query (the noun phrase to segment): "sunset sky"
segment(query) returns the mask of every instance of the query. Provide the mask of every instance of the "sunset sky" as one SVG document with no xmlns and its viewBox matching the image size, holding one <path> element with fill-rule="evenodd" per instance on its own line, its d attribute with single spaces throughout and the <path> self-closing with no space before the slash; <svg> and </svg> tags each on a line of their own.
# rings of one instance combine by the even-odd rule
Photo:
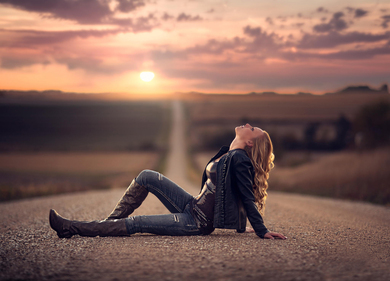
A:
<svg viewBox="0 0 390 281">
<path fill-rule="evenodd" d="M 227 1 L 201 0 L 0 0 L 0 89 L 15 90 L 57 90 L 87 93 L 162 93 L 195 91 L 211 93 L 246 93 L 254 91 L 274 91 L 286 93 L 294 93 L 300 91 L 319 93 L 337 90 L 348 85 L 369 85 L 376 88 L 385 83 L 390 83 L 390 0 L 331 0 L 327 1 L 287 0 L 231 0 Z M 155 78 L 149 82 L 142 81 L 139 74 L 144 71 L 154 72 Z"/>
</svg>

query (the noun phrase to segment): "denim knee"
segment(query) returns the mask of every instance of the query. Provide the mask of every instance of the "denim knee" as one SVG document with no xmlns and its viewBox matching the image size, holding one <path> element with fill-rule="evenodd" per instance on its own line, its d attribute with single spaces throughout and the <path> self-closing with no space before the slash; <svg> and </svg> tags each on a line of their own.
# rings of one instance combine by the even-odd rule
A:
<svg viewBox="0 0 390 281">
<path fill-rule="evenodd" d="M 146 170 L 148 169 L 141 171 L 137 177 L 136 176 L 135 180 L 139 185 L 147 187 L 147 185 L 160 173 L 150 170 Z"/>
</svg>

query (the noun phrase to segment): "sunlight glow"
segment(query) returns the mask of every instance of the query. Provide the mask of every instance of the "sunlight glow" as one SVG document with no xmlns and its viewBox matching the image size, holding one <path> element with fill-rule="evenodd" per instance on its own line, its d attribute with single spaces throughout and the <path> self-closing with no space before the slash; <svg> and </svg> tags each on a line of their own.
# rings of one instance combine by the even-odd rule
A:
<svg viewBox="0 0 390 281">
<path fill-rule="evenodd" d="M 141 72 L 140 75 L 141 80 L 143 80 L 145 82 L 150 82 L 154 77 L 155 76 L 153 72 Z"/>
</svg>

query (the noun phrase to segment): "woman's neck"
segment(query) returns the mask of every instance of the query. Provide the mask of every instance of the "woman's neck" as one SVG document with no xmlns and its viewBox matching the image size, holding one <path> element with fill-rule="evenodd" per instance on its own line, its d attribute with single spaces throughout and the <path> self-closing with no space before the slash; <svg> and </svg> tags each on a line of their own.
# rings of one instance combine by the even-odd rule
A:
<svg viewBox="0 0 390 281">
<path fill-rule="evenodd" d="M 245 142 L 239 139 L 235 138 L 231 143 L 229 149 L 229 150 L 240 149 L 245 149 L 246 145 Z"/>
</svg>

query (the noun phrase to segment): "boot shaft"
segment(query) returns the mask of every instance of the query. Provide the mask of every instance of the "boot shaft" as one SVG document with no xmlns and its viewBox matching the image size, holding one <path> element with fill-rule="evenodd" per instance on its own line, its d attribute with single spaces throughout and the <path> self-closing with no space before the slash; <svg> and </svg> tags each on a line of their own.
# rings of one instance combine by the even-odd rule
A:
<svg viewBox="0 0 390 281">
<path fill-rule="evenodd" d="M 69 238 L 77 234 L 81 236 L 88 236 L 92 237 L 99 236 L 129 236 L 127 231 L 125 219 L 121 219 L 98 221 L 73 221 L 66 219 L 62 217 L 54 210 L 50 210 L 50 214 L 49 218 L 50 222 L 50 226 L 56 231 L 59 238 Z"/>
<path fill-rule="evenodd" d="M 133 178 L 133 180 L 119 201 L 114 209 L 111 213 L 106 219 L 107 220 L 126 218 L 136 209 L 140 206 L 147 196 L 149 192 L 146 187 L 139 185 Z"/>
<path fill-rule="evenodd" d="M 129 236 L 126 227 L 125 219 L 114 219 L 116 220 L 90 221 L 91 222 L 71 221 L 70 224 L 70 232 L 73 235 L 77 234 L 81 236 L 86 236 L 93 237 L 98 236 L 102 237 L 109 236 Z"/>
</svg>

